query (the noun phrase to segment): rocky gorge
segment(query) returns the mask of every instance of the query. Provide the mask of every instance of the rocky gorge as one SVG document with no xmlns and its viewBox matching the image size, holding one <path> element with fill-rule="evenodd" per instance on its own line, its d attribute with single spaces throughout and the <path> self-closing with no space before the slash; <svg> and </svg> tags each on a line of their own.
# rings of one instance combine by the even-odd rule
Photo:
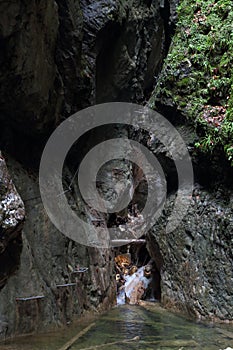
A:
<svg viewBox="0 0 233 350">
<path fill-rule="evenodd" d="M 57 0 L 22 2 L 0 0 L 0 150 L 0 338 L 32 332 L 46 330 L 56 326 L 69 323 L 88 312 L 97 312 L 111 307 L 116 301 L 116 286 L 114 261 L 115 249 L 87 247 L 71 240 L 58 231 L 48 218 L 40 197 L 38 171 L 42 151 L 48 138 L 56 127 L 70 115 L 87 107 L 106 102 L 132 102 L 148 105 L 163 114 L 179 131 L 186 143 L 193 162 L 195 184 L 187 214 L 178 228 L 168 234 L 164 229 L 168 215 L 174 204 L 177 187 L 176 167 L 165 148 L 155 141 L 148 143 L 148 135 L 116 126 L 104 132 L 104 137 L 128 136 L 146 145 L 160 160 L 165 172 L 168 185 L 166 205 L 158 221 L 145 237 L 146 245 L 141 250 L 131 247 L 134 260 L 153 260 L 155 279 L 160 283 L 156 287 L 156 296 L 165 307 L 202 319 L 224 322 L 233 322 L 233 191 L 231 158 L 232 142 L 232 73 L 231 62 L 232 38 L 228 27 L 232 16 L 230 1 L 190 1 L 190 7 L 186 1 L 131 0 L 98 0 Z M 127 179 L 130 185 L 135 184 L 134 202 L 140 207 L 148 194 L 144 179 L 139 170 L 117 160 L 114 164 L 123 181 Z M 67 186 L 71 183 L 77 164 L 88 149 L 102 138 L 103 130 L 98 130 L 96 135 L 89 133 L 79 143 L 83 153 L 78 155 L 74 146 L 64 169 L 64 182 Z M 77 212 L 111 227 L 128 218 L 128 212 L 122 212 L 117 217 L 87 213 L 76 184 L 69 196 L 69 202 Z M 110 198 L 112 194 L 108 175 L 112 170 L 107 167 L 100 175 L 101 192 Z M 222 26 L 228 34 L 226 43 L 214 43 L 214 34 Z M 201 49 L 188 40 L 196 36 L 208 46 Z M 211 53 L 202 66 L 204 50 Z M 113 182 L 119 181 L 119 174 L 115 174 Z M 187 36 L 181 45 L 183 32 Z M 210 45 L 205 35 L 211 35 Z"/>
</svg>

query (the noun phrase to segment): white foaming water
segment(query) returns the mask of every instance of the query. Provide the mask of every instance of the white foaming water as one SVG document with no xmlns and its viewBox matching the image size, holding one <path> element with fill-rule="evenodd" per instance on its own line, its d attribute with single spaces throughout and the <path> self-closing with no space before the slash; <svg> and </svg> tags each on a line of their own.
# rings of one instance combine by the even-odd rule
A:
<svg viewBox="0 0 233 350">
<path fill-rule="evenodd" d="M 126 300 L 125 295 L 125 289 L 123 288 L 117 295 L 117 305 L 121 305 L 125 304 L 126 301 L 125 298 Z"/>
<path fill-rule="evenodd" d="M 139 268 L 137 272 L 130 276 L 125 276 L 125 284 L 121 291 L 120 292 L 117 297 L 117 304 L 120 305 L 125 304 L 126 298 L 126 296 L 130 304 L 135 304 L 143 293 L 148 287 L 149 283 L 151 282 L 151 278 L 147 279 L 144 275 L 144 266 L 140 268 Z M 141 288 L 141 293 L 140 291 Z"/>
</svg>

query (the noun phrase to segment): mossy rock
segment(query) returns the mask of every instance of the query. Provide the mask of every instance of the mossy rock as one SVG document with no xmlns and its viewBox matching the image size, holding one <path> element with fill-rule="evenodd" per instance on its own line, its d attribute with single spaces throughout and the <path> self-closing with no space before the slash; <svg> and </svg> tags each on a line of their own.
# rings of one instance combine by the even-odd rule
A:
<svg viewBox="0 0 233 350">
<path fill-rule="evenodd" d="M 217 1 L 209 0 L 181 0 L 178 9 L 178 21 L 176 31 L 160 77 L 150 100 L 150 107 L 155 108 L 161 103 L 166 105 L 166 100 L 191 121 L 194 126 L 202 130 L 200 140 L 195 146 L 204 151 L 213 151 L 218 148 L 222 148 L 233 166 L 233 46 L 233 10 L 231 0 L 221 0 Z"/>
</svg>

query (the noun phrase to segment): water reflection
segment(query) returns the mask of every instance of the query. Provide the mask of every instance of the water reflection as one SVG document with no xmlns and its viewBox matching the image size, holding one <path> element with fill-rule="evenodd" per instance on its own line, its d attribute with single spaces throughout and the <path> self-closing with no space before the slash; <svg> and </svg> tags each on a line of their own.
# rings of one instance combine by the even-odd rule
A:
<svg viewBox="0 0 233 350">
<path fill-rule="evenodd" d="M 183 350 L 187 349 L 206 350 L 214 350 L 225 349 L 228 347 L 233 347 L 233 327 L 223 328 L 200 324 L 191 321 L 175 315 L 164 310 L 156 305 L 146 303 L 145 307 L 137 306 L 123 305 L 115 308 L 100 317 L 95 323 L 94 327 L 90 329 L 87 333 L 77 340 L 70 348 L 72 350 L 81 350 L 94 346 L 100 346 L 99 349 L 109 349 L 114 350 L 129 349 L 139 349 L 146 350 L 155 349 L 160 350 L 164 349 L 169 350 Z M 0 350 L 54 350 L 58 350 L 73 336 L 79 332 L 81 328 L 80 325 L 61 332 L 44 336 L 30 337 L 23 338 L 0 345 Z M 140 340 L 134 341 L 127 343 L 121 343 L 119 342 L 135 338 L 135 336 L 139 336 Z M 116 344 L 108 345 L 103 345 L 116 342 Z M 86 326 L 83 323 L 82 327 Z"/>
</svg>

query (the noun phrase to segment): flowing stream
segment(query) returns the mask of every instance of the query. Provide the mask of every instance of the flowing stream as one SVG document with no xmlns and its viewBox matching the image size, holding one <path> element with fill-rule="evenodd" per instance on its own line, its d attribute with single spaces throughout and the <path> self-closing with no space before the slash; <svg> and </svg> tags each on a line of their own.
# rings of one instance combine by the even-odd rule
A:
<svg viewBox="0 0 233 350">
<path fill-rule="evenodd" d="M 13 341 L 9 341 L 0 344 L 0 350 L 59 350 L 73 337 L 90 323 L 94 323 L 92 327 L 77 340 L 69 349 L 72 350 L 95 349 L 127 350 L 134 349 L 151 350 L 149 349 L 166 350 L 184 350 L 188 349 L 205 350 L 233 349 L 233 327 L 197 323 L 175 315 L 161 308 L 158 303 L 150 303 L 144 302 L 144 306 L 127 305 L 127 304 L 116 307 L 98 318 L 85 323 L 70 326 L 68 329 L 44 335 L 21 337 Z M 132 340 L 128 342 L 124 341 Z"/>
</svg>

